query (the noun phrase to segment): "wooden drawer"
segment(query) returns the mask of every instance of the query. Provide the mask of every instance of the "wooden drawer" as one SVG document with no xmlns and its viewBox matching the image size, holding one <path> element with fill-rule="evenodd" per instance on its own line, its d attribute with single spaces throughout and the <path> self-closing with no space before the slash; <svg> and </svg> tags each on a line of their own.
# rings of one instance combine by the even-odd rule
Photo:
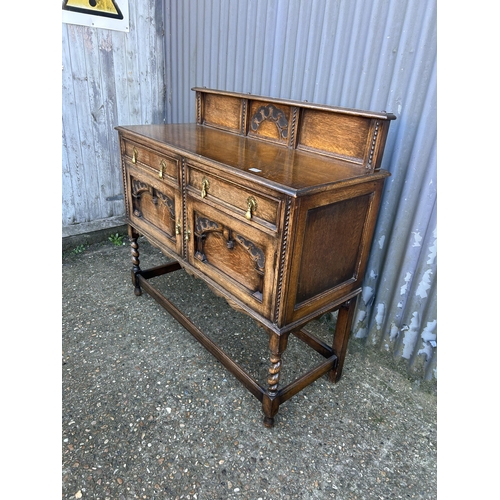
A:
<svg viewBox="0 0 500 500">
<path fill-rule="evenodd" d="M 123 140 L 123 155 L 125 159 L 131 162 L 134 166 L 141 167 L 150 174 L 160 179 L 169 179 L 177 184 L 178 180 L 179 159 L 174 155 L 170 155 L 166 153 L 158 152 L 128 140 Z"/>
<path fill-rule="evenodd" d="M 204 171 L 190 164 L 188 172 L 188 188 L 192 196 L 210 203 L 215 203 L 233 216 L 237 216 L 241 220 L 253 223 L 274 231 L 278 231 L 281 201 L 278 197 L 273 197 L 255 189 L 246 187 L 234 182 Z"/>
</svg>

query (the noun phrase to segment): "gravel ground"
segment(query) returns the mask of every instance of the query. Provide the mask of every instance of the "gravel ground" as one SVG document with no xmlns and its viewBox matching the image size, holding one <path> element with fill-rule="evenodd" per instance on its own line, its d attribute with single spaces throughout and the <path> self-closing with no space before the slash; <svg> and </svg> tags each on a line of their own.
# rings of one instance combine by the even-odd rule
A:
<svg viewBox="0 0 500 500">
<path fill-rule="evenodd" d="M 332 385 L 325 375 L 281 406 L 273 430 L 263 427 L 261 404 L 228 371 L 148 295 L 134 296 L 130 275 L 130 250 L 128 245 L 94 244 L 81 253 L 65 252 L 62 261 L 62 499 L 118 500 L 143 499 L 264 499 L 436 499 L 436 390 L 413 379 L 379 353 L 365 347 L 359 340 L 351 339 L 341 382 Z M 268 364 L 267 336 L 250 318 L 231 309 L 223 298 L 217 297 L 200 281 L 181 271 L 154 279 L 156 284 L 183 311 L 259 380 L 265 380 Z M 283 383 L 290 381 L 302 370 L 317 361 L 316 354 L 292 336 L 283 361 Z M 166 261 L 160 252 L 140 238 L 140 260 L 143 269 Z M 330 338 L 335 315 L 329 315 L 311 324 L 317 335 Z"/>
</svg>

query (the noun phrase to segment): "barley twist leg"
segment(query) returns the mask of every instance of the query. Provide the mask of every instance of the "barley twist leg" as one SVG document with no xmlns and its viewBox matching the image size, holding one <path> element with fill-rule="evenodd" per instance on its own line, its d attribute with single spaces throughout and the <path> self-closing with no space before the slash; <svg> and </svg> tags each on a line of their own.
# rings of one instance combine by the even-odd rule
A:
<svg viewBox="0 0 500 500">
<path fill-rule="evenodd" d="M 139 246 L 137 242 L 139 235 L 130 225 L 128 231 L 130 242 L 131 247 L 132 263 L 132 280 L 134 287 L 134 295 L 139 296 L 143 293 L 138 283 L 137 274 L 141 271 L 140 267 L 139 252 Z"/>
<path fill-rule="evenodd" d="M 287 347 L 288 333 L 279 335 L 274 332 L 269 331 L 270 338 L 269 345 L 271 352 L 267 381 L 268 385 L 268 389 L 263 398 L 263 404 L 264 418 L 263 422 L 266 427 L 273 427 L 274 423 L 274 418 L 279 409 L 280 402 L 280 398 L 278 390 L 280 377 L 282 366 L 282 356 Z"/>
</svg>

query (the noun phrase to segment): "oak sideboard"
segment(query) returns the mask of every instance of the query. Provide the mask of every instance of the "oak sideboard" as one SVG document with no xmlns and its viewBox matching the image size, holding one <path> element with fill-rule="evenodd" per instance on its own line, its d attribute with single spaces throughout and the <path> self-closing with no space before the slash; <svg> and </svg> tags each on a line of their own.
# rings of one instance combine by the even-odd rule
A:
<svg viewBox="0 0 500 500">
<path fill-rule="evenodd" d="M 272 427 L 280 405 L 327 372 L 334 383 L 340 379 L 357 299 L 360 293 L 377 217 L 384 181 L 390 173 L 380 168 L 390 123 L 396 116 L 385 112 L 373 112 L 203 88 L 193 88 L 196 101 L 196 123 L 118 126 L 127 220 L 132 252 L 132 279 L 136 296 L 146 291 L 177 320 L 234 375 L 262 404 L 265 426 Z M 253 318 L 269 335 L 269 369 L 265 384 L 256 380 L 195 325 L 184 313 L 149 282 L 150 278 L 181 269 L 203 280 L 216 293 L 224 297 L 231 306 Z M 284 387 L 279 384 L 283 357 L 291 333 L 324 357 L 323 361 Z M 328 344 L 307 331 L 306 324 L 328 312 L 337 310 L 338 314 L 332 342 Z M 163 266 L 141 269 L 138 240 L 141 234 L 170 258 Z"/>
</svg>

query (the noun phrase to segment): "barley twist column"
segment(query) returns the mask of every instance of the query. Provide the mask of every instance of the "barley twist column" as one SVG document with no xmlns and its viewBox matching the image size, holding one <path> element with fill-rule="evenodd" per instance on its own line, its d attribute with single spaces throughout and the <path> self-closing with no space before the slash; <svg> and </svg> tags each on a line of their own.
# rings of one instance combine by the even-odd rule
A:
<svg viewBox="0 0 500 500">
<path fill-rule="evenodd" d="M 271 351 L 270 362 L 267 379 L 268 387 L 267 391 L 263 398 L 263 409 L 265 416 L 263 422 L 266 427 L 273 427 L 274 423 L 274 418 L 279 409 L 280 399 L 278 388 L 282 366 L 282 355 L 286 349 L 289 333 L 278 334 L 270 330 L 267 330 L 270 336 L 269 347 Z"/>
<path fill-rule="evenodd" d="M 130 242 L 131 247 L 132 263 L 132 281 L 134 285 L 134 295 L 139 296 L 143 293 L 138 283 L 137 274 L 141 271 L 140 267 L 139 252 L 139 246 L 137 241 L 139 234 L 129 225 L 128 231 Z"/>
</svg>

